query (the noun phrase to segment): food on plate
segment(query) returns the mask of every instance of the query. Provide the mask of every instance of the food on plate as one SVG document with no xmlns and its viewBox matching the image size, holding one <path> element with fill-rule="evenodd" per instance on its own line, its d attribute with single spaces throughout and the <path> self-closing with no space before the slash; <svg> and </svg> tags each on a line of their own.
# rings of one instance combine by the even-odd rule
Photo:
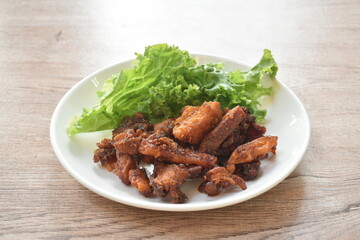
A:
<svg viewBox="0 0 360 240">
<path fill-rule="evenodd" d="M 97 144 L 93 160 L 118 176 L 124 184 L 136 188 L 144 197 L 170 197 L 174 203 L 185 203 L 189 197 L 181 190 L 181 186 L 190 179 L 199 179 L 203 181 L 197 188 L 199 192 L 214 196 L 231 186 L 246 190 L 246 181 L 254 179 L 258 176 L 261 161 L 276 152 L 277 136 L 265 136 L 266 128 L 260 125 L 265 118 L 266 110 L 261 108 L 260 99 L 272 93 L 272 88 L 263 86 L 264 80 L 269 79 L 270 84 L 275 78 L 278 68 L 269 50 L 265 50 L 260 62 L 249 70 L 228 72 L 223 69 L 224 64 L 220 63 L 197 64 L 194 58 L 187 52 L 166 44 L 159 44 L 146 47 L 144 54 L 138 54 L 133 68 L 123 70 L 105 81 L 101 91 L 97 91 L 98 103 L 93 107 L 84 109 L 83 113 L 73 118 L 67 130 L 69 137 L 77 134 L 112 129 L 112 139 L 104 139 Z M 153 172 L 149 171 L 148 165 L 153 165 Z"/>
<path fill-rule="evenodd" d="M 122 70 L 105 81 L 102 90 L 97 92 L 98 102 L 94 107 L 84 109 L 82 113 L 72 119 L 67 131 L 70 136 L 81 133 L 113 129 L 117 128 L 129 116 L 139 113 L 143 114 L 152 124 L 157 123 L 166 119 L 178 117 L 180 110 L 185 106 L 195 106 L 192 110 L 206 101 L 212 101 L 219 102 L 223 108 L 227 107 L 231 109 L 238 105 L 248 108 L 260 124 L 264 119 L 267 111 L 260 108 L 259 100 L 262 96 L 271 95 L 272 87 L 264 87 L 263 83 L 265 79 L 274 80 L 278 69 L 277 65 L 269 50 L 265 50 L 259 63 L 249 70 L 228 72 L 223 69 L 224 63 L 211 63 L 198 65 L 193 57 L 186 51 L 181 50 L 177 47 L 164 44 L 156 45 L 148 46 L 143 54 L 136 54 L 136 59 L 133 68 Z M 148 127 L 146 123 L 138 122 L 139 128 Z"/>
<path fill-rule="evenodd" d="M 151 176 L 151 184 L 153 188 L 156 195 L 161 197 L 165 197 L 169 194 L 172 198 L 174 203 L 182 203 L 188 200 L 188 198 L 180 189 L 181 185 L 191 176 L 188 170 L 184 165 L 180 164 L 179 165 L 175 164 L 166 164 L 160 161 L 155 164 L 153 173 Z"/>
<path fill-rule="evenodd" d="M 174 127 L 175 121 L 175 119 L 167 119 L 159 123 L 154 126 L 154 131 L 157 136 L 171 137 L 172 135 L 172 131 Z"/>
<path fill-rule="evenodd" d="M 114 137 L 128 129 L 145 131 L 154 129 L 153 128 L 153 125 L 151 124 L 146 120 L 145 121 L 144 115 L 140 113 L 136 113 L 134 116 L 130 117 L 125 117 L 124 119 L 118 127 L 112 131 L 113 138 Z"/>
<path fill-rule="evenodd" d="M 267 157 L 269 153 L 276 154 L 277 139 L 279 139 L 275 136 L 265 136 L 267 137 L 262 137 L 255 139 L 252 141 L 239 146 L 232 154 L 228 160 L 226 166 L 227 170 L 232 173 L 235 171 L 235 165 L 238 164 L 251 162 L 257 159 L 261 160 Z"/>
<path fill-rule="evenodd" d="M 173 203 L 185 203 L 189 197 L 181 190 L 181 186 L 190 179 L 201 179 L 202 183 L 197 187 L 199 192 L 212 196 L 216 196 L 230 186 L 238 186 L 241 190 L 246 190 L 246 181 L 254 179 L 258 176 L 260 161 L 266 158 L 271 154 L 276 154 L 277 136 L 264 136 L 266 128 L 255 123 L 255 117 L 244 107 L 237 106 L 232 109 L 222 109 L 219 102 L 204 102 L 200 107 L 186 106 L 178 118 L 167 119 L 153 126 L 146 119 L 144 115 L 138 114 L 132 117 L 128 117 L 114 130 L 112 139 L 104 139 L 97 144 L 98 148 L 94 152 L 94 162 L 100 162 L 106 169 L 115 173 L 124 184 L 134 187 L 145 197 L 170 197 Z M 153 164 L 153 173 L 149 172 L 145 166 Z"/>
<path fill-rule="evenodd" d="M 114 149 L 113 143 L 111 139 L 103 139 L 101 142 L 96 144 L 98 148 L 94 152 L 94 162 L 96 163 L 100 162 L 102 166 L 111 171 L 115 168 L 115 165 L 117 161 L 116 152 L 115 147 Z"/>
<path fill-rule="evenodd" d="M 199 149 L 200 152 L 205 152 L 211 154 L 213 154 L 218 148 L 221 144 L 234 130 L 242 121 L 245 117 L 245 113 L 244 112 L 240 106 L 238 106 L 228 111 L 223 117 L 220 123 L 210 132 L 203 138 L 200 144 Z"/>
<path fill-rule="evenodd" d="M 141 193 L 146 197 L 152 197 L 153 195 L 153 190 L 151 185 L 150 184 L 149 179 L 146 173 L 145 169 L 140 169 L 136 168 L 138 169 L 131 169 L 129 172 L 129 180 L 132 186 L 136 188 Z"/>
<path fill-rule="evenodd" d="M 203 176 L 204 180 L 201 184 L 198 189 L 201 192 L 206 194 L 210 196 L 214 196 L 219 194 L 221 188 L 224 189 L 230 186 L 234 185 L 238 185 L 241 189 L 245 190 L 246 188 L 246 184 L 244 180 L 240 177 L 234 174 L 229 173 L 224 167 L 216 167 L 210 170 Z"/>
<path fill-rule="evenodd" d="M 246 163 L 238 164 L 237 163 L 235 171 L 234 173 L 244 179 L 245 181 L 255 179 L 258 175 L 261 163 L 260 160 L 254 160 L 254 161 Z"/>
<path fill-rule="evenodd" d="M 196 109 L 192 108 L 192 110 L 188 111 L 185 110 L 180 118 L 175 121 L 175 125 L 173 131 L 173 135 L 178 139 L 184 142 L 192 144 L 198 144 L 203 138 L 219 121 L 222 115 L 222 111 L 219 102 L 206 102 Z"/>
<path fill-rule="evenodd" d="M 199 152 L 194 150 L 190 148 L 186 148 L 182 147 L 174 140 L 170 138 L 166 137 L 161 137 L 159 138 L 154 134 L 147 138 L 142 141 L 139 147 L 139 152 L 144 155 L 149 155 L 161 159 L 165 159 L 170 162 L 175 163 L 192 164 L 208 168 L 215 166 L 217 159 L 216 157 L 208 154 Z"/>
<path fill-rule="evenodd" d="M 129 179 L 130 170 L 137 169 L 138 167 L 138 165 L 134 157 L 135 156 L 133 156 L 129 154 L 122 154 L 118 152 L 117 151 L 116 157 L 117 155 L 117 163 L 116 163 L 114 172 L 121 180 L 124 184 L 128 185 L 132 184 L 131 183 Z"/>
</svg>

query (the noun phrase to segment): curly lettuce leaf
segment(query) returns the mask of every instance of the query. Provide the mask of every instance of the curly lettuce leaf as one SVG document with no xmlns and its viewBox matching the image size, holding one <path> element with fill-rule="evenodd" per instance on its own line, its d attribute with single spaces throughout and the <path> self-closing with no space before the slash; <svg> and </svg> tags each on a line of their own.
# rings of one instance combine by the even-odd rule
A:
<svg viewBox="0 0 360 240">
<path fill-rule="evenodd" d="M 259 63 L 251 69 L 249 71 L 241 73 L 242 72 L 237 71 L 230 73 L 230 77 L 233 82 L 239 84 L 243 88 L 241 92 L 240 103 L 233 102 L 236 104 L 247 107 L 250 111 L 256 118 L 257 122 L 262 122 L 265 118 L 266 114 L 266 110 L 259 110 L 260 104 L 258 100 L 262 97 L 267 95 L 271 95 L 272 91 L 272 87 L 265 88 L 263 85 L 265 78 L 272 80 L 274 80 L 278 71 L 278 67 L 272 55 L 270 50 L 265 49 L 262 57 Z M 235 106 L 232 103 L 230 106 L 231 107 Z"/>
<path fill-rule="evenodd" d="M 262 122 L 264 119 L 267 111 L 259 109 L 260 105 L 259 100 L 262 96 L 270 95 L 272 91 L 272 87 L 266 88 L 263 86 L 263 82 L 266 76 L 273 80 L 275 78 L 278 68 L 269 50 L 264 50 L 264 54 L 259 63 L 247 72 L 236 71 L 234 72 L 226 72 L 222 70 L 222 66 L 218 64 L 207 64 L 196 67 L 191 67 L 185 76 L 188 82 L 192 84 L 196 84 L 200 89 L 199 99 L 201 102 L 206 101 L 219 101 L 223 107 L 227 107 L 232 108 L 238 105 L 247 107 L 256 118 L 257 122 Z"/>
<path fill-rule="evenodd" d="M 85 132 L 91 132 L 116 128 L 119 124 L 124 116 L 130 116 L 138 112 L 142 112 L 148 117 L 157 117 L 153 113 L 159 112 L 158 107 L 153 105 L 149 107 L 149 99 L 153 97 L 149 91 L 153 87 L 165 85 L 167 81 L 170 85 L 174 79 L 182 76 L 184 71 L 196 64 L 195 60 L 191 57 L 187 51 L 182 51 L 177 47 L 164 44 L 158 44 L 152 46 L 146 47 L 144 54 L 137 54 L 135 65 L 133 69 L 123 70 L 116 76 L 114 76 L 105 82 L 103 90 L 97 93 L 99 102 L 96 106 L 92 108 L 84 109 L 82 114 L 74 118 L 71 122 L 67 130 L 69 135 Z"/>
<path fill-rule="evenodd" d="M 113 76 L 104 83 L 102 91 L 97 92 L 99 103 L 92 108 L 84 109 L 82 114 L 72 120 L 68 129 L 69 135 L 85 132 L 91 132 L 116 128 L 125 116 L 130 116 L 138 112 L 144 113 L 151 122 L 157 122 L 166 118 L 177 117 L 182 107 L 189 105 L 200 105 L 205 101 L 219 101 L 223 107 L 232 107 L 239 105 L 247 107 L 260 122 L 265 118 L 266 110 L 260 110 L 258 99 L 263 96 L 271 94 L 272 89 L 263 87 L 263 80 L 266 75 L 274 80 L 277 70 L 277 66 L 269 50 L 264 50 L 264 55 L 258 64 L 247 72 L 226 72 L 222 70 L 223 64 L 219 63 L 211 63 L 195 67 L 196 62 L 186 51 L 182 51 L 177 47 L 164 44 L 158 44 L 146 48 L 143 55 L 137 54 L 136 63 L 134 69 L 123 70 L 117 75 Z"/>
</svg>

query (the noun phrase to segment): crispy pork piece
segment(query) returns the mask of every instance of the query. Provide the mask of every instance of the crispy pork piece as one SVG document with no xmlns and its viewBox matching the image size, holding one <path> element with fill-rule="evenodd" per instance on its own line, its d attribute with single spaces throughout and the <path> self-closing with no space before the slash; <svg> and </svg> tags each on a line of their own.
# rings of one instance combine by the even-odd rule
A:
<svg viewBox="0 0 360 240">
<path fill-rule="evenodd" d="M 167 119 L 153 126 L 145 119 L 143 114 L 138 113 L 134 116 L 125 118 L 120 126 L 114 130 L 112 139 L 104 139 L 97 145 L 98 149 L 94 150 L 94 162 L 100 162 L 102 166 L 116 174 L 124 184 L 133 186 L 146 197 L 160 196 L 165 197 L 169 195 L 175 203 L 184 203 L 189 199 L 181 190 L 181 186 L 189 179 L 201 178 L 203 181 L 197 190 L 210 196 L 218 195 L 222 189 L 236 185 L 246 190 L 246 184 L 244 180 L 252 180 L 258 176 L 262 158 L 267 158 L 269 154 L 276 154 L 277 137 L 270 136 L 264 137 L 266 128 L 255 123 L 255 117 L 244 107 L 238 106 L 232 109 L 226 108 L 222 112 L 219 102 L 205 102 L 200 106 L 184 106 L 180 117 L 176 119 Z M 139 167 L 143 164 L 154 164 L 153 174 L 149 178 L 145 169 Z"/>
<path fill-rule="evenodd" d="M 168 161 L 174 163 L 192 164 L 204 167 L 205 168 L 211 168 L 215 165 L 217 161 L 216 157 L 205 153 L 201 153 L 188 148 L 184 148 L 182 147 L 172 139 L 165 137 L 158 138 L 153 135 L 143 140 L 140 145 L 139 150 L 140 154 L 149 155 L 159 159 Z"/>
<path fill-rule="evenodd" d="M 154 131 L 157 136 L 168 137 L 172 137 L 172 132 L 174 127 L 175 119 L 167 119 L 159 123 L 154 126 Z"/>
<path fill-rule="evenodd" d="M 204 168 L 200 166 L 192 165 L 185 165 L 185 167 L 190 175 L 189 178 L 189 179 L 193 179 L 200 178 L 203 174 L 203 172 Z"/>
<path fill-rule="evenodd" d="M 173 135 L 179 140 L 193 144 L 198 144 L 209 131 L 216 126 L 222 116 L 222 111 L 219 102 L 205 102 L 195 111 L 191 108 L 187 108 L 183 111 L 182 116 L 176 119 L 174 128 L 173 129 Z"/>
<path fill-rule="evenodd" d="M 96 164 L 100 161 L 102 166 L 104 167 L 109 171 L 113 171 L 115 167 L 115 164 L 117 160 L 116 155 L 116 151 L 113 145 L 111 140 L 106 138 L 101 141 L 101 142 L 96 144 L 98 148 L 94 151 L 94 155 L 93 159 Z"/>
<path fill-rule="evenodd" d="M 219 194 L 221 188 L 224 189 L 228 187 L 233 185 L 237 185 L 240 186 L 244 191 L 246 188 L 246 184 L 242 178 L 236 175 L 230 173 L 223 167 L 215 167 L 207 172 L 204 177 L 204 182 L 199 186 L 198 190 L 203 193 L 204 193 L 210 196 L 214 196 Z"/>
<path fill-rule="evenodd" d="M 134 187 L 146 197 L 152 197 L 153 195 L 153 190 L 151 186 L 150 185 L 149 179 L 144 169 L 131 169 L 129 172 L 129 181 L 130 181 L 132 186 Z"/>
<path fill-rule="evenodd" d="M 153 164 L 155 160 L 155 158 L 154 157 L 149 155 L 145 155 L 139 154 L 140 155 L 139 158 L 140 162 L 146 164 Z"/>
<path fill-rule="evenodd" d="M 154 193 L 158 196 L 165 197 L 169 193 L 172 198 L 174 203 L 182 203 L 187 202 L 188 198 L 180 189 L 181 185 L 190 177 L 190 174 L 184 165 L 171 164 L 167 165 L 162 162 L 156 162 L 154 167 L 154 171 L 151 176 L 150 183 L 154 190 Z"/>
<path fill-rule="evenodd" d="M 246 142 L 246 137 L 247 131 L 250 125 L 252 125 L 255 121 L 255 120 L 254 116 L 250 113 L 248 109 L 244 107 L 241 107 L 245 114 L 245 118 L 244 119 L 234 130 L 225 140 L 220 146 L 216 154 L 219 158 L 225 159 L 229 158 L 232 153 L 235 149 L 241 145 Z"/>
<path fill-rule="evenodd" d="M 221 144 L 246 117 L 246 114 L 240 106 L 238 106 L 226 112 L 219 124 L 203 138 L 200 144 L 199 149 L 200 152 L 204 152 L 210 154 L 214 154 Z"/>
<path fill-rule="evenodd" d="M 181 116 L 176 119 L 175 120 L 179 122 L 181 122 L 185 121 L 188 117 L 192 115 L 199 110 L 200 106 L 185 106 L 181 111 Z"/>
<path fill-rule="evenodd" d="M 248 163 L 237 164 L 236 167 L 234 174 L 239 176 L 245 180 L 246 181 L 255 179 L 258 175 L 260 168 L 261 163 L 260 160 L 256 160 Z"/>
<path fill-rule="evenodd" d="M 245 138 L 245 142 L 250 142 L 258 138 L 263 137 L 266 132 L 266 127 L 259 125 L 254 122 L 250 124 L 246 132 Z"/>
<path fill-rule="evenodd" d="M 261 159 L 267 156 L 268 153 L 271 153 L 275 154 L 276 152 L 277 141 L 278 137 L 274 136 L 268 136 L 264 137 L 261 137 L 240 146 L 234 151 L 227 162 L 226 169 L 232 174 L 235 170 L 235 164 L 247 163 L 252 161 Z"/>
<path fill-rule="evenodd" d="M 140 129 L 136 130 L 130 129 L 129 130 L 122 132 L 115 136 L 113 140 L 115 144 L 113 144 L 115 148 L 119 153 L 136 154 L 138 153 L 138 148 L 143 138 L 147 136 L 147 133 L 143 133 Z"/>
<path fill-rule="evenodd" d="M 239 146 L 244 143 L 245 139 L 245 135 L 246 129 L 243 128 L 244 125 L 243 124 L 239 124 L 234 130 L 225 140 L 220 146 L 217 151 L 215 155 L 221 158 L 228 159 L 234 150 Z"/>
<path fill-rule="evenodd" d="M 149 131 L 153 130 L 153 125 L 148 122 L 145 118 L 143 114 L 139 113 L 136 113 L 135 116 L 131 117 L 127 117 L 122 121 L 121 125 L 112 132 L 113 138 L 117 135 L 121 133 L 130 129 L 136 130 L 140 129 L 142 132 Z"/>
<path fill-rule="evenodd" d="M 124 154 L 117 152 L 116 151 L 117 161 L 115 167 L 115 173 L 121 180 L 124 184 L 129 185 L 130 185 L 129 175 L 129 171 L 133 169 L 137 169 L 138 167 L 136 160 L 129 154 Z"/>
</svg>

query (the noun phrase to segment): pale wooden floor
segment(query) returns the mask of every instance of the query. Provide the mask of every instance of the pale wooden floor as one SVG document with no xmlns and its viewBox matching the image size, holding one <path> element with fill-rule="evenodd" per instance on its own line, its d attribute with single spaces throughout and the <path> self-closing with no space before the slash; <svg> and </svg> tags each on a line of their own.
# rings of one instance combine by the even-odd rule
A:
<svg viewBox="0 0 360 240">
<path fill-rule="evenodd" d="M 279 1 L 127 1 L 22 1 L 2 0 L 0 7 L 0 239 L 68 239 L 72 238 L 183 239 L 259 239 L 360 239 L 360 70 L 360 2 L 355 0 Z M 85 188 L 73 179 L 60 164 L 52 150 L 49 139 L 49 124 L 54 108 L 65 92 L 83 77 L 104 66 L 132 57 L 133 52 L 143 50 L 144 46 L 161 42 L 175 44 L 186 50 L 216 54 L 254 63 L 258 60 L 264 47 L 271 49 L 279 65 L 278 78 L 291 88 L 305 104 L 311 120 L 312 132 L 311 142 L 302 163 L 285 181 L 263 195 L 243 203 L 217 210 L 185 213 L 172 213 L 144 210 L 126 206 L 101 197 Z"/>
</svg>

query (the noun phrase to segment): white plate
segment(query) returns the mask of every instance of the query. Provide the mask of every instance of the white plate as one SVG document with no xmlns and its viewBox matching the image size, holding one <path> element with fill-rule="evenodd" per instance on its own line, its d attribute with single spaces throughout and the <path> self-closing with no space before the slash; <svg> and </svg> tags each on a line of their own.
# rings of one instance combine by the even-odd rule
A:
<svg viewBox="0 0 360 240">
<path fill-rule="evenodd" d="M 82 112 L 82 108 L 91 107 L 96 103 L 96 91 L 100 90 L 104 80 L 123 69 L 130 68 L 133 60 L 129 60 L 102 69 L 84 78 L 68 91 L 57 105 L 51 120 L 50 133 L 53 148 L 58 158 L 66 170 L 77 180 L 87 188 L 109 199 L 125 204 L 142 208 L 167 211 L 196 211 L 223 207 L 242 202 L 255 197 L 274 187 L 289 175 L 299 164 L 307 148 L 310 135 L 310 127 L 308 118 L 305 108 L 295 94 L 281 82 L 276 82 L 274 88 L 274 94 L 271 98 L 268 108 L 267 120 L 265 124 L 268 135 L 274 135 L 279 137 L 277 155 L 267 160 L 262 161 L 260 174 L 256 180 L 247 182 L 248 188 L 244 191 L 239 188 L 233 188 L 227 189 L 218 196 L 210 197 L 198 192 L 194 182 L 186 182 L 182 188 L 189 198 L 189 202 L 182 204 L 174 204 L 165 201 L 160 198 L 145 198 L 134 188 L 125 185 L 113 174 L 93 163 L 93 152 L 96 142 L 111 135 L 111 131 L 106 131 L 94 133 L 79 134 L 73 137 L 67 137 L 66 129 L 72 117 Z M 225 62 L 225 70 L 231 71 L 236 69 L 245 70 L 249 69 L 248 65 L 228 58 L 199 54 L 193 54 L 199 64 L 214 62 Z"/>
</svg>

